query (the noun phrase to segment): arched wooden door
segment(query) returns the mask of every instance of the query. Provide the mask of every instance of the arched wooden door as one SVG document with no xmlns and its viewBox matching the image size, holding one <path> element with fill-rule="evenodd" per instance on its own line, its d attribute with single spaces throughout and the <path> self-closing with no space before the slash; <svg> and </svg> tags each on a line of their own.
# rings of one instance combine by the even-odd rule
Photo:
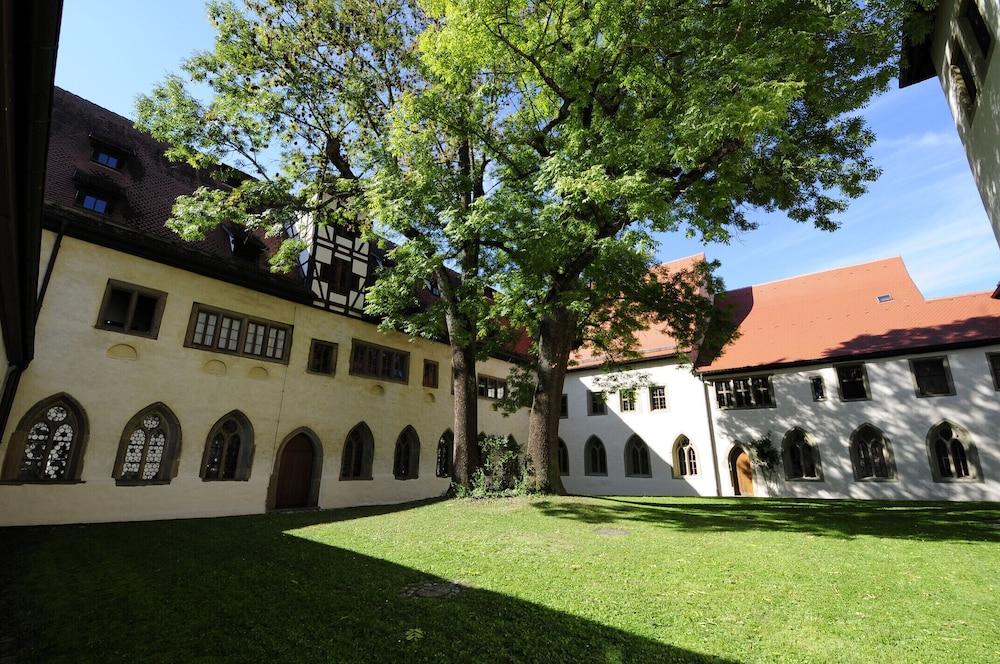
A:
<svg viewBox="0 0 1000 664">
<path fill-rule="evenodd" d="M 315 459 L 314 445 L 307 435 L 300 433 L 287 442 L 283 448 L 278 466 L 278 474 L 275 497 L 275 509 L 306 507 L 310 506 L 310 497 Z"/>
<path fill-rule="evenodd" d="M 754 496 L 752 469 L 749 456 L 746 450 L 739 448 L 735 448 L 730 456 L 733 479 L 733 484 L 736 495 L 745 496 Z"/>
</svg>

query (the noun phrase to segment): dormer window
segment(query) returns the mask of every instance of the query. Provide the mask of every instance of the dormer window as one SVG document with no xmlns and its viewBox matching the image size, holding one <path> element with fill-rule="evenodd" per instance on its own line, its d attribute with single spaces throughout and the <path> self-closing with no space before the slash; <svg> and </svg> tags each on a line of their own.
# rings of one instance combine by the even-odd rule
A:
<svg viewBox="0 0 1000 664">
<path fill-rule="evenodd" d="M 123 162 L 123 159 L 116 153 L 112 153 L 112 151 L 101 148 L 96 148 L 92 156 L 92 160 L 99 164 L 115 170 L 119 169 Z"/>
<path fill-rule="evenodd" d="M 101 193 L 95 191 L 77 190 L 77 201 L 79 205 L 85 209 L 103 215 L 111 215 L 112 202 L 107 194 Z"/>
<path fill-rule="evenodd" d="M 113 170 L 121 170 L 127 161 L 130 151 L 124 146 L 118 145 L 110 138 L 91 133 L 89 137 L 92 148 L 91 160 L 95 163 Z"/>
</svg>

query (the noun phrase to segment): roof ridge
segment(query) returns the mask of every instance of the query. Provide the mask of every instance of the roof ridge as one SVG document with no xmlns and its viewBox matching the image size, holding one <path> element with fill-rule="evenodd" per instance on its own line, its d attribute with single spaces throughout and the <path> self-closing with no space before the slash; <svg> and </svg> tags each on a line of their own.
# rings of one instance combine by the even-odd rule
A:
<svg viewBox="0 0 1000 664">
<path fill-rule="evenodd" d="M 790 281 L 832 272 L 868 265 L 897 260 L 905 267 L 905 263 L 900 255 L 895 255 L 882 258 L 859 262 L 791 276 L 753 284 L 729 290 L 728 292 L 745 289 L 771 285 L 786 281 Z"/>
</svg>

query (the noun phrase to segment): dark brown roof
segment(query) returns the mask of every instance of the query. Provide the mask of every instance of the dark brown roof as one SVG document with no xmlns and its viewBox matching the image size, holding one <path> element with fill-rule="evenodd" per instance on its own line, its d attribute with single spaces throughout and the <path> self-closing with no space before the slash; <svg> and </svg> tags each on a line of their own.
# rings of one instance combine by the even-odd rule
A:
<svg viewBox="0 0 1000 664">
<path fill-rule="evenodd" d="M 221 188 L 226 186 L 224 182 L 185 164 L 168 161 L 164 155 L 167 146 L 135 128 L 132 121 L 56 86 L 54 93 L 44 200 L 48 205 L 71 210 L 102 223 L 110 222 L 151 237 L 172 242 L 183 242 L 174 232 L 165 226 L 177 197 L 191 193 L 199 187 Z M 118 198 L 110 215 L 98 215 L 82 209 L 77 202 L 78 186 L 111 193 Z M 225 259 L 233 258 L 230 234 L 220 227 L 210 232 L 203 241 L 185 244 Z M 118 170 L 105 167 L 92 160 L 96 144 L 104 144 L 125 153 L 125 164 Z M 267 238 L 261 233 L 255 233 L 270 255 L 281 244 L 281 238 Z M 258 267 L 265 268 L 266 255 L 261 257 Z"/>
</svg>

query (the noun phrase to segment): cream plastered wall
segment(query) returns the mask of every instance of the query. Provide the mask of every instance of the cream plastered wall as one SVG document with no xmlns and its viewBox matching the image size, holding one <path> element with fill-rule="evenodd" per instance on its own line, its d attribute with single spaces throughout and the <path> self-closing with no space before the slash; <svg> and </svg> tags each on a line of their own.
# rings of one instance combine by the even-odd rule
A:
<svg viewBox="0 0 1000 664">
<path fill-rule="evenodd" d="M 323 507 L 401 502 L 442 494 L 449 480 L 435 477 L 436 447 L 441 434 L 451 427 L 450 354 L 447 345 L 378 332 L 376 326 L 73 239 L 64 238 L 37 326 L 37 356 L 22 377 L 0 452 L 5 456 L 12 432 L 25 413 L 39 400 L 63 391 L 77 400 L 85 411 L 90 430 L 79 484 L 0 484 L 0 525 L 114 521 L 263 513 L 278 445 L 293 431 L 306 426 L 315 433 L 324 448 L 318 506 Z M 193 304 L 197 302 L 293 325 L 289 365 L 187 348 L 183 346 Z M 112 472 L 123 428 L 138 411 L 155 402 L 164 402 L 179 419 L 182 435 L 178 474 L 168 485 L 116 486 Z M 157 340 L 149 339 L 94 328 L 109 277 L 168 293 Z M 220 417 L 235 409 L 244 413 L 253 425 L 255 449 L 249 481 L 201 481 L 199 474 L 207 434 Z M 410 352 L 410 379 L 407 385 L 349 375 L 351 341 L 356 338 Z M 375 443 L 372 481 L 339 481 L 343 441 L 352 427 L 363 421 L 371 428 Z M 408 425 L 415 427 L 421 442 L 419 479 L 400 481 L 392 477 L 393 454 L 397 436 Z M 492 410 L 492 403 L 480 399 L 481 429 L 491 433 L 511 434 L 523 443 L 527 438 L 526 411 L 507 418 Z M 335 376 L 321 376 L 305 372 L 311 338 L 339 343 Z M 421 387 L 423 359 L 438 361 L 441 379 L 438 389 Z M 480 371 L 503 377 L 509 369 L 508 363 L 488 359 Z M 44 233 L 43 257 L 50 250 L 54 236 Z"/>
<path fill-rule="evenodd" d="M 1000 393 L 994 389 L 986 353 L 1000 351 L 1000 346 L 950 351 L 947 355 L 955 390 L 955 396 L 917 397 L 908 358 L 945 356 L 941 353 L 889 358 L 865 362 L 872 399 L 866 401 L 844 402 L 839 399 L 836 372 L 831 364 L 774 373 L 772 379 L 777 407 L 754 410 L 719 410 L 713 399 L 712 410 L 717 436 L 718 459 L 724 495 L 734 495 L 729 456 L 735 441 L 753 439 L 770 432 L 774 444 L 779 450 L 784 434 L 796 425 L 804 430 L 819 450 L 824 481 L 787 481 L 780 467 L 770 476 L 754 468 L 754 490 L 756 495 L 835 498 L 977 500 L 1000 501 Z M 984 481 L 934 482 L 925 440 L 931 428 L 945 419 L 967 430 L 979 453 Z M 849 451 L 850 435 L 865 422 L 880 428 L 890 442 L 896 466 L 896 478 L 890 481 L 855 481 Z M 816 375 L 824 380 L 827 398 L 820 402 L 812 401 L 810 379 Z"/>
<path fill-rule="evenodd" d="M 638 389 L 636 411 L 621 412 L 619 393 L 607 393 L 606 415 L 588 415 L 587 391 L 601 391 L 597 383 L 604 374 L 601 370 L 573 371 L 567 375 L 564 391 L 568 400 L 568 417 L 560 420 L 560 436 L 567 445 L 570 473 L 562 479 L 569 493 L 599 495 L 716 495 L 716 484 L 706 405 L 701 381 L 691 373 L 691 366 L 673 359 L 640 365 L 624 374 L 643 374 L 650 385 L 664 385 L 667 389 L 668 409 L 651 411 L 648 389 Z M 652 477 L 628 477 L 625 473 L 624 448 L 631 435 L 639 435 L 649 447 Z M 673 446 L 681 435 L 687 436 L 696 449 L 699 471 L 695 477 L 674 478 Z M 590 435 L 596 435 L 604 444 L 607 456 L 607 476 L 585 475 L 584 447 Z"/>
<path fill-rule="evenodd" d="M 932 51 L 934 64 L 967 153 L 968 159 L 997 239 L 1000 244 L 1000 66 L 997 62 L 1000 56 L 1000 3 L 995 0 L 975 0 L 986 23 L 991 28 L 993 43 L 989 53 L 983 56 L 973 37 L 967 21 L 959 12 L 966 0 L 945 0 L 939 5 Z M 955 48 L 962 48 L 978 86 L 978 98 L 971 112 L 961 106 L 950 66 Z"/>
</svg>

